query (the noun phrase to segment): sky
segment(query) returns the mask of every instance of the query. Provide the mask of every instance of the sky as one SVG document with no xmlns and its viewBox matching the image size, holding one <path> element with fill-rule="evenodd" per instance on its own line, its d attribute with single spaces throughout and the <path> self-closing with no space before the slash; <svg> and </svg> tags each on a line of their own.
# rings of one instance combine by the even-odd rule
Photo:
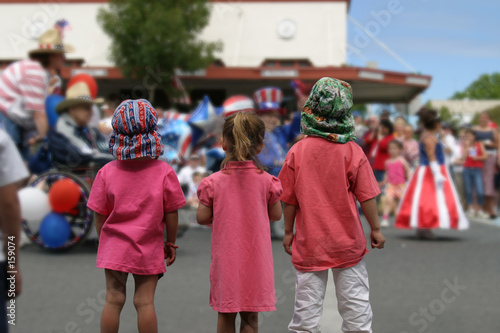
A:
<svg viewBox="0 0 500 333">
<path fill-rule="evenodd" d="M 377 61 L 379 69 L 406 72 L 416 72 L 433 76 L 431 85 L 422 96 L 422 103 L 434 99 L 448 99 L 457 91 L 463 90 L 480 75 L 486 73 L 500 72 L 500 0 L 478 0 L 474 1 L 456 0 L 351 0 L 348 22 L 348 46 L 347 63 L 356 66 L 365 66 L 367 61 Z"/>
</svg>

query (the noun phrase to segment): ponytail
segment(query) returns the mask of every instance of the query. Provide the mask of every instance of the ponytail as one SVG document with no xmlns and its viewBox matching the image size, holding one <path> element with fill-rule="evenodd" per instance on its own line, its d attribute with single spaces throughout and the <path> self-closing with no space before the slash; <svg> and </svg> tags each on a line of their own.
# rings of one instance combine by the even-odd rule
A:
<svg viewBox="0 0 500 333">
<path fill-rule="evenodd" d="M 234 119 L 233 129 L 232 131 L 235 144 L 234 154 L 237 161 L 245 161 L 250 155 L 250 151 L 252 147 L 252 144 L 248 136 L 245 126 L 248 121 L 244 117 L 244 113 L 237 113 Z"/>
<path fill-rule="evenodd" d="M 254 114 L 240 112 L 226 118 L 223 129 L 223 136 L 226 147 L 226 156 L 221 166 L 222 169 L 229 161 L 245 161 L 249 160 L 253 161 L 262 172 L 263 168 L 256 156 L 259 148 L 263 143 L 265 132 L 265 126 L 262 120 Z"/>
</svg>

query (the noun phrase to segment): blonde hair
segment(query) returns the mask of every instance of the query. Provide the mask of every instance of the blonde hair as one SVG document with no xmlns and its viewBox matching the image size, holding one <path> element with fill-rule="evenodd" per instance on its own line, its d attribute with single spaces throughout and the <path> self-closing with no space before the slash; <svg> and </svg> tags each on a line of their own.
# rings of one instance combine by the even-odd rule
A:
<svg viewBox="0 0 500 333">
<path fill-rule="evenodd" d="M 265 134 L 265 127 L 264 123 L 259 116 L 249 113 L 239 112 L 226 118 L 223 128 L 223 137 L 227 147 L 226 156 L 221 165 L 222 170 L 226 165 L 228 161 L 245 161 L 249 160 L 253 161 L 259 170 L 263 171 L 264 169 L 257 158 L 257 154 L 258 150 L 263 143 Z"/>
</svg>

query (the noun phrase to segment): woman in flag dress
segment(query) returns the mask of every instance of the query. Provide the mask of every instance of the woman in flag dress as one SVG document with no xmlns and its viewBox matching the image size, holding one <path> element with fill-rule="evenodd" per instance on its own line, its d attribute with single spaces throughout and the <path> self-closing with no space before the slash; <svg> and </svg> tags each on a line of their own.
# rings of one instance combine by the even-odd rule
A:
<svg viewBox="0 0 500 333">
<path fill-rule="evenodd" d="M 438 137 L 441 125 L 441 121 L 436 110 L 424 109 L 419 112 L 420 121 L 424 128 L 419 144 L 420 154 L 420 164 L 415 171 L 408 185 L 401 201 L 395 224 L 396 228 L 416 228 L 418 238 L 431 239 L 436 238 L 431 229 L 450 229 L 463 230 L 468 228 L 469 224 L 459 200 L 456 190 L 445 165 L 443 146 Z"/>
</svg>

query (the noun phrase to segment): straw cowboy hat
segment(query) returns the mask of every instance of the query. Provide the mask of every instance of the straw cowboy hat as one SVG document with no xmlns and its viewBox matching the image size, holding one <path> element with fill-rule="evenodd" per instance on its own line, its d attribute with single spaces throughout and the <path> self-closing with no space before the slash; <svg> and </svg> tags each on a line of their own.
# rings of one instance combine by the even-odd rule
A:
<svg viewBox="0 0 500 333">
<path fill-rule="evenodd" d="M 93 100 L 91 96 L 90 90 L 87 84 L 83 82 L 78 82 L 73 85 L 67 90 L 66 95 L 66 99 L 59 103 L 56 108 L 56 113 L 60 114 L 65 111 L 71 106 L 85 104 L 92 105 L 101 101 L 99 100 Z"/>
<path fill-rule="evenodd" d="M 74 52 L 74 48 L 70 45 L 66 44 L 63 44 L 61 34 L 57 29 L 49 29 L 40 36 L 38 40 L 38 44 L 39 44 L 37 49 L 30 50 L 28 53 L 30 55 L 42 53 L 63 53 Z"/>
</svg>

